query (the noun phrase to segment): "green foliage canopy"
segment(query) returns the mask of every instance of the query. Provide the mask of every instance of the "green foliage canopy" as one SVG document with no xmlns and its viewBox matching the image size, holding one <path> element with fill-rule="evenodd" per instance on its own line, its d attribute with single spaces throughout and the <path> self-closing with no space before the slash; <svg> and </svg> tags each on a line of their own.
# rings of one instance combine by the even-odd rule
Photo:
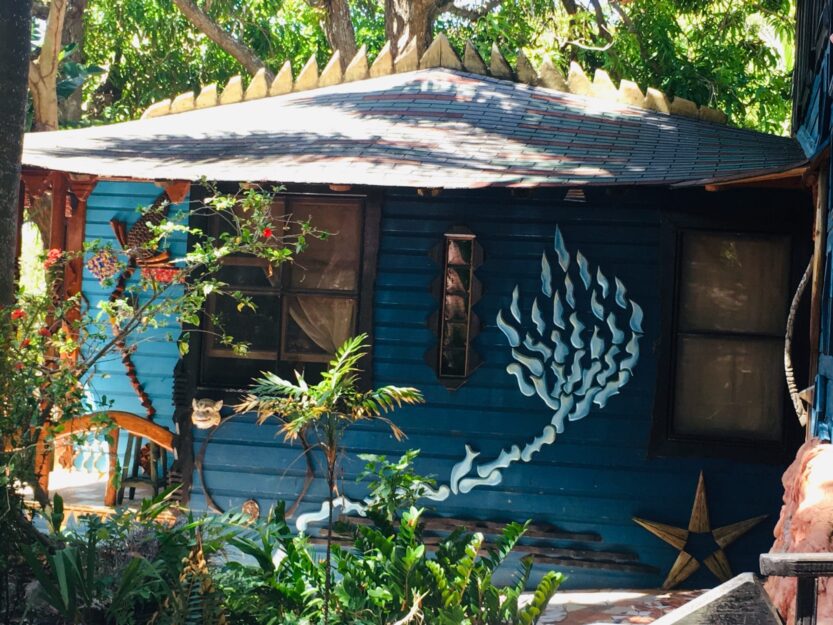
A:
<svg viewBox="0 0 833 625">
<path fill-rule="evenodd" d="M 493 41 L 510 57 L 520 48 L 536 62 L 548 57 L 565 72 L 574 59 L 589 71 L 603 67 L 616 79 L 629 78 L 644 88 L 651 86 L 725 111 L 735 125 L 786 134 L 793 54 L 794 0 L 599 0 L 600 13 L 594 12 L 592 3 L 579 1 L 573 14 L 565 8 L 573 3 L 566 0 L 501 0 L 477 20 L 448 12 L 437 19 L 434 30 L 447 32 L 458 49 L 470 38 L 486 59 Z M 85 63 L 106 68 L 108 73 L 84 86 L 88 124 L 135 118 L 152 102 L 214 82 L 221 84 L 242 71 L 238 63 L 191 25 L 170 0 L 91 0 L 86 13 Z M 225 30 L 253 49 L 273 72 L 289 59 L 296 73 L 312 53 L 322 65 L 330 54 L 322 24 L 323 13 L 304 0 L 204 0 L 200 6 Z M 385 42 L 384 3 L 380 0 L 353 0 L 351 14 L 358 40 L 373 56 Z"/>
</svg>

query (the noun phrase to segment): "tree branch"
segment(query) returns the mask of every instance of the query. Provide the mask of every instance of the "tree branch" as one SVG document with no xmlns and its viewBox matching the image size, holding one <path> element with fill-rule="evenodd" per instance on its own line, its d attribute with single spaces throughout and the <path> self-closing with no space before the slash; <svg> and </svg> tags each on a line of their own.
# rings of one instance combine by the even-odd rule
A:
<svg viewBox="0 0 833 625">
<path fill-rule="evenodd" d="M 262 59 L 250 48 L 225 31 L 206 13 L 191 0 L 172 0 L 188 20 L 199 30 L 209 37 L 212 41 L 238 61 L 252 76 L 260 69 L 266 67 Z"/>
<path fill-rule="evenodd" d="M 578 8 L 575 0 L 561 0 L 561 4 L 569 15 L 574 15 L 578 12 Z"/>
<path fill-rule="evenodd" d="M 631 19 L 620 5 L 618 0 L 608 0 L 609 5 L 614 9 L 621 19 L 623 24 L 636 40 L 640 55 L 644 63 L 649 66 L 657 77 L 662 75 L 661 69 L 655 59 L 653 59 L 646 49 L 639 32 Z"/>
<path fill-rule="evenodd" d="M 487 0 L 483 5 L 477 8 L 468 8 L 457 6 L 452 2 L 442 9 L 443 11 L 473 22 L 482 18 L 501 5 L 503 0 Z"/>
<path fill-rule="evenodd" d="M 57 74 L 58 64 L 58 57 L 60 53 L 63 33 L 63 26 L 67 8 L 67 0 L 52 0 L 49 10 L 42 47 L 37 62 L 39 66 L 41 75 L 45 77 L 52 74 Z"/>
<path fill-rule="evenodd" d="M 355 56 L 358 50 L 355 32 L 350 13 L 349 1 L 345 0 L 308 0 L 310 6 L 317 7 L 324 11 L 324 29 L 327 40 L 332 50 L 340 52 L 342 69 L 346 69 L 347 65 Z"/>
<path fill-rule="evenodd" d="M 67 9 L 67 0 L 51 0 L 44 33 L 43 43 L 38 57 L 30 62 L 29 85 L 33 100 L 35 117 L 34 124 L 34 130 L 57 130 L 58 126 L 57 80 L 58 70 L 58 60 L 61 49 L 64 21 Z"/>
<path fill-rule="evenodd" d="M 605 40 L 610 41 L 612 40 L 612 35 L 609 30 L 606 19 L 599 0 L 590 0 L 591 5 L 593 6 L 595 19 L 599 29 L 599 33 Z"/>
<path fill-rule="evenodd" d="M 584 50 L 595 52 L 605 52 L 612 48 L 614 42 L 610 41 L 605 45 L 601 47 L 593 46 L 585 44 L 579 41 L 574 40 L 570 40 L 565 43 L 569 45 L 580 48 Z"/>
</svg>

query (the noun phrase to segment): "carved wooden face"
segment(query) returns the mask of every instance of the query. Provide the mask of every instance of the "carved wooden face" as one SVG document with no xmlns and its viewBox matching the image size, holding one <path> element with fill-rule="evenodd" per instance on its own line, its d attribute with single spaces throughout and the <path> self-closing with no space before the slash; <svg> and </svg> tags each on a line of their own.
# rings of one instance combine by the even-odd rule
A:
<svg viewBox="0 0 833 625">
<path fill-rule="evenodd" d="M 199 429 L 209 429 L 220 424 L 221 420 L 220 410 L 223 408 L 223 400 L 199 399 L 192 399 L 192 405 L 193 409 L 191 419 L 194 426 Z"/>
</svg>

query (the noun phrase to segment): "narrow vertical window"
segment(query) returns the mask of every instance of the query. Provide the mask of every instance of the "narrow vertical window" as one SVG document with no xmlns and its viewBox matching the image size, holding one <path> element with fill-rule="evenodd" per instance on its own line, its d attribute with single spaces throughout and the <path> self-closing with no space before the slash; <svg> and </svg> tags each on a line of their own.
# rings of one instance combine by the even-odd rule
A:
<svg viewBox="0 0 833 625">
<path fill-rule="evenodd" d="M 474 234 L 461 228 L 456 228 L 444 235 L 443 248 L 443 271 L 439 323 L 438 376 L 442 379 L 464 381 L 474 367 L 471 351 L 471 342 L 474 333 L 472 307 L 479 294 L 474 271 L 478 263 L 479 254 Z"/>
</svg>

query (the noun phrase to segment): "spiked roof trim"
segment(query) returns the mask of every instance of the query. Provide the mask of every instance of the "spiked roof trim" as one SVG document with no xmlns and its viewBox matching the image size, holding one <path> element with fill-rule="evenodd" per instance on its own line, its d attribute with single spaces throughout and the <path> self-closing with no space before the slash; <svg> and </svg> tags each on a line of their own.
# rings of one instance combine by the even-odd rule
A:
<svg viewBox="0 0 833 625">
<path fill-rule="evenodd" d="M 467 42 L 461 59 L 444 34 L 439 34 L 420 58 L 417 53 L 416 40 L 412 39 L 395 59 L 392 55 L 390 42 L 386 43 L 371 65 L 368 60 L 366 45 L 362 47 L 343 71 L 340 51 L 336 50 L 320 74 L 315 56 L 311 56 L 295 78 L 288 60 L 270 83 L 265 67 L 258 71 L 244 90 L 242 78 L 238 75 L 231 78 L 220 93 L 216 84 L 205 85 L 197 95 L 192 91 L 153 104 L 143 113 L 143 119 L 308 90 L 392 74 L 439 67 L 468 72 L 584 96 L 589 96 L 669 114 L 674 114 L 719 123 L 726 123 L 726 115 L 722 112 L 679 97 L 668 98 L 663 92 L 649 87 L 644 94 L 637 84 L 629 80 L 621 80 L 618 89 L 606 71 L 597 69 L 591 80 L 579 64 L 573 62 L 566 77 L 547 59 L 537 70 L 522 51 L 518 52 L 514 71 L 497 46 L 493 44 L 488 66 L 471 42 Z"/>
<path fill-rule="evenodd" d="M 108 177 L 153 180 L 210 180 L 460 189 L 496 186 L 675 185 L 698 180 L 721 180 L 791 167 L 806 158 L 795 140 L 649 110 L 612 101 L 536 87 L 456 69 L 438 67 L 386 75 L 299 92 L 112 125 L 26 135 L 22 162 L 29 167 Z"/>
</svg>

